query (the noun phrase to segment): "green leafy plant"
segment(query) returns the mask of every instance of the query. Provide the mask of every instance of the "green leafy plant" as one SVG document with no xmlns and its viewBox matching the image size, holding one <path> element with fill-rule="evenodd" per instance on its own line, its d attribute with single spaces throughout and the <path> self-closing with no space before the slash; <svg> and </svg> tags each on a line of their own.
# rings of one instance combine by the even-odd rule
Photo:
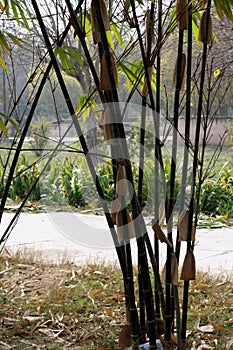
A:
<svg viewBox="0 0 233 350">
<path fill-rule="evenodd" d="M 214 216 L 218 216 L 233 217 L 233 178 L 231 174 L 231 169 L 227 170 L 226 167 L 215 180 L 215 178 L 211 179 L 207 179 L 204 183 L 202 187 L 201 194 L 201 212 L 208 215 Z"/>
<path fill-rule="evenodd" d="M 15 175 L 12 181 L 9 194 L 9 197 L 14 200 L 20 200 L 24 199 L 29 190 L 39 175 L 39 173 L 38 164 L 28 161 L 25 155 L 21 155 L 21 156 L 15 170 Z M 37 184 L 30 195 L 29 200 L 34 201 L 39 201 L 41 198 L 39 184 Z"/>
</svg>

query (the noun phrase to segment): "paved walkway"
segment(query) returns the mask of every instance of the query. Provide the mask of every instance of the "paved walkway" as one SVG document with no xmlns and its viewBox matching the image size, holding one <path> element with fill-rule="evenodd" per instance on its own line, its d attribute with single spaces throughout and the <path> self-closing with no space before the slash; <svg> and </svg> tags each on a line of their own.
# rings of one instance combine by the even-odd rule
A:
<svg viewBox="0 0 233 350">
<path fill-rule="evenodd" d="M 100 216 L 75 214 L 69 213 L 52 213 L 32 214 L 22 213 L 17 224 L 11 233 L 6 246 L 12 249 L 18 249 L 29 248 L 38 251 L 43 259 L 58 261 L 67 256 L 72 262 L 83 263 L 87 261 L 96 261 L 113 262 L 117 260 L 117 256 L 112 241 L 110 233 L 107 226 L 105 218 Z M 219 228 L 215 229 L 201 229 L 197 231 L 195 252 L 197 269 L 211 272 L 233 272 L 233 228 Z M 0 230 L 1 236 L 14 214 L 6 213 L 3 217 L 3 221 Z M 166 249 L 165 244 L 162 244 L 160 254 L 161 264 L 165 263 Z M 136 263 L 136 243 L 134 239 L 132 242 L 132 249 L 133 259 Z M 148 226 L 149 235 L 153 240 L 153 233 L 150 226 Z M 185 251 L 185 244 L 181 252 L 181 258 L 183 258 Z"/>
</svg>

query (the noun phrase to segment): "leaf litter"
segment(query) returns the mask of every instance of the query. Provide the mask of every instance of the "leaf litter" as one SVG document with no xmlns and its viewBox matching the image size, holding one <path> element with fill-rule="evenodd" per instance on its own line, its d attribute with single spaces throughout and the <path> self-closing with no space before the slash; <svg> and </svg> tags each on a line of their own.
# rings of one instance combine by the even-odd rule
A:
<svg viewBox="0 0 233 350">
<path fill-rule="evenodd" d="M 97 349 L 118 349 L 118 339 L 121 327 L 126 323 L 124 291 L 120 270 L 117 266 L 100 264 L 87 264 L 83 266 L 77 266 L 69 262 L 54 264 L 37 261 L 18 255 L 13 255 L 8 252 L 0 257 L 0 349 Z M 196 281 L 191 281 L 190 294 L 189 330 L 187 334 L 188 348 L 193 350 L 216 349 L 229 349 L 233 341 L 233 285 L 231 276 L 213 276 L 206 273 L 199 273 Z"/>
</svg>

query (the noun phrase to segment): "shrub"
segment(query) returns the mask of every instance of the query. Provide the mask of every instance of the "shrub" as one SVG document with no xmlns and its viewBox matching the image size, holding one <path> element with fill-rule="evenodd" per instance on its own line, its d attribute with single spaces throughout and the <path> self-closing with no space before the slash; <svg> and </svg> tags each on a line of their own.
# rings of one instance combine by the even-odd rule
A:
<svg viewBox="0 0 233 350">
<path fill-rule="evenodd" d="M 214 179 L 210 180 L 210 179 L 205 181 L 202 187 L 201 196 L 201 210 L 204 214 L 216 216 L 218 215 L 222 216 L 233 217 L 233 178 L 230 174 L 230 169 L 228 170 L 224 169 L 217 178 L 215 181 Z"/>
<path fill-rule="evenodd" d="M 14 200 L 23 200 L 36 180 L 39 175 L 39 171 L 38 166 L 34 161 L 30 163 L 23 154 L 20 158 L 15 171 L 15 175 L 11 184 L 9 195 L 10 198 Z M 34 201 L 39 201 L 41 198 L 39 184 L 38 182 L 33 189 L 29 197 L 29 200 Z"/>
</svg>

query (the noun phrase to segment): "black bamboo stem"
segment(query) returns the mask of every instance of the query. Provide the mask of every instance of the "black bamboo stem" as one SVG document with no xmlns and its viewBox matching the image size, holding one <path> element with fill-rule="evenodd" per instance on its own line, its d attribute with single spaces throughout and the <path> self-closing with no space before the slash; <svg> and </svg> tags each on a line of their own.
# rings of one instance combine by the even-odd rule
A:
<svg viewBox="0 0 233 350">
<path fill-rule="evenodd" d="M 124 129 L 118 103 L 118 95 L 114 77 L 108 43 L 103 22 L 99 1 L 97 0 L 93 2 L 99 24 L 101 35 L 101 50 L 105 56 L 111 89 L 111 94 L 109 97 L 111 100 L 111 102 L 117 102 L 114 104 L 110 104 L 111 115 L 114 119 L 114 123 L 112 128 L 113 132 L 113 137 L 119 139 L 119 144 L 112 148 L 113 162 L 116 162 L 117 168 L 119 163 L 123 160 L 126 167 L 126 173 L 127 177 L 133 186 L 133 180 L 132 171 Z M 139 340 L 138 317 L 135 299 L 132 262 L 130 243 L 128 240 L 125 247 L 126 257 L 128 294 L 129 298 L 131 321 L 131 327 L 133 344 L 133 348 L 137 348 Z M 136 204 L 135 197 L 134 185 L 133 188 L 133 199 Z M 125 224 L 127 224 L 126 219 L 124 214 Z"/>
<path fill-rule="evenodd" d="M 161 53 L 162 31 L 162 1 L 160 0 L 158 2 L 158 25 L 157 32 L 158 30 L 157 49 L 157 59 L 156 82 L 156 106 L 155 111 L 156 109 L 155 132 L 155 143 L 154 156 L 155 154 L 154 161 L 154 184 L 155 188 L 154 199 L 154 219 L 159 221 L 159 215 L 160 201 L 164 200 L 160 197 L 160 193 L 159 172 L 159 165 L 160 163 L 159 158 L 160 154 L 159 150 L 161 149 L 160 140 L 160 112 L 161 106 L 160 102 L 161 94 Z M 160 266 L 159 255 L 159 240 L 155 234 L 154 241 L 154 250 L 155 258 L 157 262 L 158 270 Z M 156 315 L 160 319 L 160 305 L 159 296 L 156 284 L 155 282 L 155 293 Z"/>
<path fill-rule="evenodd" d="M 191 107 L 191 88 L 192 66 L 192 4 L 190 1 L 188 9 L 188 32 L 187 55 L 187 59 L 186 82 L 186 93 L 185 126 L 184 146 L 183 159 L 182 177 L 181 182 L 181 190 L 180 199 L 179 212 L 181 212 L 185 207 L 186 191 L 186 187 L 188 171 L 189 152 L 190 146 L 190 129 Z M 177 228 L 176 254 L 177 260 L 179 263 L 181 241 L 180 243 L 179 238 L 179 228 Z"/>
<path fill-rule="evenodd" d="M 140 145 L 139 166 L 138 189 L 138 200 L 142 209 L 143 205 L 143 188 L 144 168 L 145 156 L 144 152 L 145 142 L 145 138 L 146 116 L 146 108 L 147 104 L 146 102 L 147 98 L 144 96 L 142 96 L 142 110 L 141 114 L 140 137 Z M 149 66 L 152 43 L 152 40 L 154 28 L 154 2 L 152 2 L 151 5 L 149 24 L 147 39 L 147 61 Z M 144 296 L 142 292 L 141 292 L 139 296 L 140 304 L 140 322 L 142 329 L 146 329 L 145 320 L 145 307 Z M 142 291 L 142 281 L 141 279 L 142 275 L 140 271 L 138 280 L 139 286 L 139 291 Z M 138 256 L 138 266 L 141 266 L 140 260 L 140 256 Z M 147 71 L 147 66 L 145 68 Z M 158 298 L 155 300 L 159 300 Z M 159 302 L 158 307 L 159 309 Z"/>
<path fill-rule="evenodd" d="M 150 304 L 154 301 L 148 268 L 148 265 L 146 257 L 145 250 L 144 242 L 143 242 L 140 237 L 137 241 L 138 245 L 138 253 L 141 258 L 140 259 L 141 266 L 140 267 L 142 273 L 144 294 L 147 314 L 148 330 L 150 342 L 150 348 L 157 349 L 156 342 L 156 338 L 157 332 L 155 314 L 154 308 L 154 304 L 152 305 Z M 152 110 L 156 110 L 155 109 L 154 101 L 147 67 L 148 67 L 148 62 L 145 53 L 141 35 L 138 20 L 136 13 L 135 4 L 133 0 L 131 0 L 131 4 L 133 15 L 135 22 L 142 56 L 145 70 L 145 78 L 148 87 L 150 99 L 153 106 Z"/>
<path fill-rule="evenodd" d="M 180 199 L 179 212 L 180 214 L 185 207 L 186 189 L 187 176 L 188 174 L 189 149 L 190 145 L 190 129 L 191 107 L 191 87 L 192 65 L 192 4 L 190 1 L 188 9 L 188 32 L 187 55 L 186 88 L 186 110 L 185 129 L 184 150 L 182 174 L 181 185 L 181 192 Z M 177 331 L 178 349 L 181 349 L 182 344 L 181 343 L 181 328 L 180 311 L 178 307 L 176 309 Z M 176 257 L 179 264 L 180 251 L 181 243 L 179 240 L 179 227 L 177 228 L 176 251 Z"/>
<path fill-rule="evenodd" d="M 173 226 L 173 212 L 175 200 L 175 185 L 176 171 L 177 149 L 177 138 L 178 128 L 179 108 L 180 98 L 181 80 L 181 71 L 183 48 L 183 43 L 184 31 L 179 29 L 178 53 L 177 62 L 176 83 L 176 87 L 174 101 L 174 108 L 173 129 L 172 152 L 171 162 L 170 169 L 170 183 L 169 194 L 166 213 L 168 237 L 169 241 L 173 244 L 172 232 Z M 173 321 L 173 310 L 174 300 L 172 303 L 173 296 L 171 286 L 171 251 L 170 247 L 167 247 L 166 277 L 166 309 L 165 330 L 165 334 L 167 342 L 171 342 L 171 329 Z"/>
<path fill-rule="evenodd" d="M 189 211 L 190 212 L 189 217 L 188 231 L 187 252 L 194 249 L 194 247 L 191 241 L 193 223 L 195 194 L 195 188 L 196 176 L 198 168 L 198 162 L 199 144 L 201 125 L 202 111 L 203 101 L 203 97 L 205 78 L 205 74 L 207 59 L 207 50 L 208 46 L 207 42 L 203 43 L 202 62 L 200 81 L 199 94 L 198 103 L 197 116 L 195 136 L 194 153 L 193 162 L 193 172 L 191 193 L 191 197 Z M 184 281 L 183 298 L 182 317 L 182 321 L 181 338 L 182 346 L 186 344 L 186 333 L 187 325 L 188 307 L 189 285 L 189 281 Z M 207 7 L 206 25 L 208 26 L 209 18 L 210 18 L 211 0 L 208 0 Z"/>
</svg>

